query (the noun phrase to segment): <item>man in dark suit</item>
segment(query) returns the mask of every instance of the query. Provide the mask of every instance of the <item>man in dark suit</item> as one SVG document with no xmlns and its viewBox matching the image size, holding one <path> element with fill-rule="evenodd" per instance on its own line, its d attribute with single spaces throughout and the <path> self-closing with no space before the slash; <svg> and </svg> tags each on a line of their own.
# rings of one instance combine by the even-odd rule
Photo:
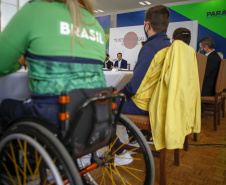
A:
<svg viewBox="0 0 226 185">
<path fill-rule="evenodd" d="M 105 68 L 112 69 L 113 65 L 113 61 L 112 63 L 109 59 L 109 56 L 110 58 L 109 54 L 106 54 L 106 59 L 104 63 L 103 68 Z"/>
<path fill-rule="evenodd" d="M 200 40 L 199 44 L 200 48 L 200 53 L 204 54 L 209 57 L 207 57 L 207 61 L 204 79 L 201 96 L 211 96 L 215 95 L 215 89 L 216 81 L 219 69 L 221 59 L 217 52 L 215 50 L 215 44 L 213 38 L 212 38 L 208 36 Z"/>
<path fill-rule="evenodd" d="M 127 61 L 123 59 L 122 58 L 122 53 L 118 53 L 117 56 L 118 60 L 116 61 L 115 62 L 114 67 L 121 69 L 127 69 Z"/>
</svg>

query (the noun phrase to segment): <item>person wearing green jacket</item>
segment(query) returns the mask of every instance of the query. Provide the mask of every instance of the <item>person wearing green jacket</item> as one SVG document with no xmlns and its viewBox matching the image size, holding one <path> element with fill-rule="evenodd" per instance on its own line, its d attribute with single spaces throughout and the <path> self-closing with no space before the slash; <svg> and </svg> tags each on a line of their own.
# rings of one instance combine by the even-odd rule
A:
<svg viewBox="0 0 226 185">
<path fill-rule="evenodd" d="M 23 54 L 28 62 L 29 76 L 30 77 L 29 88 L 33 93 L 30 99 L 25 101 L 5 100 L 1 103 L 0 110 L 0 127 L 8 121 L 24 115 L 31 115 L 43 118 L 57 124 L 58 120 L 58 112 L 59 110 L 57 96 L 63 91 L 68 92 L 73 89 L 106 87 L 106 83 L 102 68 L 105 57 L 105 35 L 103 30 L 93 15 L 92 5 L 89 0 L 47 0 L 43 1 L 36 0 L 28 2 L 21 10 L 19 10 L 9 23 L 0 36 L 0 76 L 6 75 L 17 71 L 20 67 L 18 60 Z"/>
</svg>

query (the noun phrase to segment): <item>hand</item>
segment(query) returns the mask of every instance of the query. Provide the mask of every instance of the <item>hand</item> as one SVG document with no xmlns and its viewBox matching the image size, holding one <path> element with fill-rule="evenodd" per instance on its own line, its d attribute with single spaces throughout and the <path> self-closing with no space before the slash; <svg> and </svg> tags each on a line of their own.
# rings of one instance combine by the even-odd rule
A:
<svg viewBox="0 0 226 185">
<path fill-rule="evenodd" d="M 24 66 L 26 70 L 27 66 L 27 62 L 24 57 L 24 55 L 21 55 L 20 59 L 18 61 L 21 67 Z"/>
</svg>

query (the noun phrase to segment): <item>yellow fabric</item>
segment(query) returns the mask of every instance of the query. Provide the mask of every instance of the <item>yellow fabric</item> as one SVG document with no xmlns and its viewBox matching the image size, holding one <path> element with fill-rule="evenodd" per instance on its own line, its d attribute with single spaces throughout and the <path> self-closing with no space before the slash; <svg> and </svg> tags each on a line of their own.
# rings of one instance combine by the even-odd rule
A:
<svg viewBox="0 0 226 185">
<path fill-rule="evenodd" d="M 159 150 L 164 148 L 169 149 L 183 148 L 185 136 L 191 133 L 199 133 L 201 129 L 201 105 L 200 96 L 199 79 L 197 63 L 196 56 L 194 49 L 183 42 L 179 40 L 175 40 L 169 49 L 166 55 L 161 74 L 155 90 L 152 96 L 149 106 L 149 112 L 152 134 L 156 150 Z"/>
<path fill-rule="evenodd" d="M 156 53 L 148 69 L 146 74 L 135 95 L 131 97 L 131 98 L 136 105 L 141 109 L 148 112 L 150 100 L 155 88 L 159 78 L 162 68 L 165 57 L 169 47 L 167 47 L 163 49 Z"/>
</svg>

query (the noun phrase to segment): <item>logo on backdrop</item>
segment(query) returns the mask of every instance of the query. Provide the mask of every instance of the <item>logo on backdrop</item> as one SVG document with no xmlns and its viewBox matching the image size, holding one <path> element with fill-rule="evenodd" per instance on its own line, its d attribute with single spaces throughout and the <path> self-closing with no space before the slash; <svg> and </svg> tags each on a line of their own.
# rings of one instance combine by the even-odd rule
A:
<svg viewBox="0 0 226 185">
<path fill-rule="evenodd" d="M 140 44 L 141 41 L 146 41 L 146 38 L 142 36 L 143 37 L 138 37 L 136 33 L 134 32 L 129 32 L 123 37 L 125 38 L 114 38 L 114 42 L 121 42 L 121 45 L 124 46 L 128 49 L 132 49 L 136 46 Z"/>
<path fill-rule="evenodd" d="M 222 17 L 226 16 L 226 10 L 221 10 L 223 11 L 217 11 L 207 12 L 207 18 L 224 18 Z"/>
<path fill-rule="evenodd" d="M 124 37 L 124 42 L 123 40 L 124 46 L 128 49 L 133 49 L 138 43 L 138 37 L 136 33 L 134 32 L 128 32 Z"/>
</svg>

